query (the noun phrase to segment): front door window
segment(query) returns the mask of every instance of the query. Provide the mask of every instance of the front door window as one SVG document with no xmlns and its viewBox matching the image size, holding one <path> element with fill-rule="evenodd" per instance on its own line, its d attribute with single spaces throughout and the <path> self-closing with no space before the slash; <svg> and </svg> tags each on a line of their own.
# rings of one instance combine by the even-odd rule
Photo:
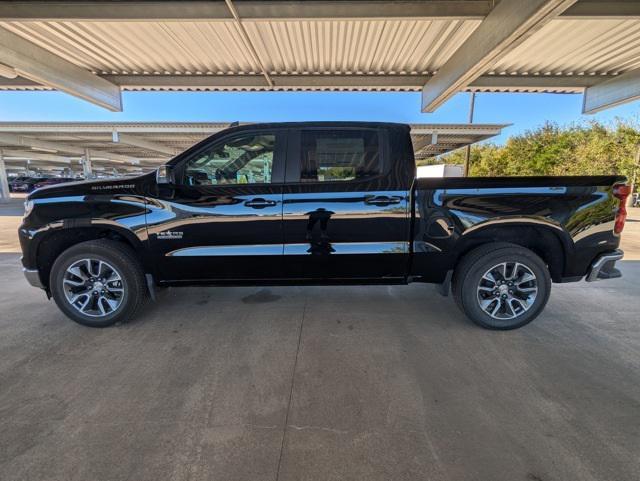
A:
<svg viewBox="0 0 640 481">
<path fill-rule="evenodd" d="M 188 162 L 185 171 L 185 183 L 189 185 L 226 185 L 249 184 L 269 184 L 272 180 L 273 163 L 276 140 L 275 134 L 246 134 L 231 138 L 223 143 L 215 145 L 208 151 Z"/>
</svg>

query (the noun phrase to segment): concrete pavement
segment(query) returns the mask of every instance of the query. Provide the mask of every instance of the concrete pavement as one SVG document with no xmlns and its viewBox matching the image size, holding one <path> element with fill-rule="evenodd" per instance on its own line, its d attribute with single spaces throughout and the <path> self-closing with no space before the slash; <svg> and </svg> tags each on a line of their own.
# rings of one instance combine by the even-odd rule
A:
<svg viewBox="0 0 640 481">
<path fill-rule="evenodd" d="M 386 287 L 210 288 L 169 289 L 134 322 L 104 330 L 87 329 L 68 321 L 42 293 L 26 285 L 20 270 L 16 231 L 21 213 L 20 200 L 0 208 L 0 298 L 0 480 L 14 480 L 368 480 L 640 480 L 640 261 L 622 262 L 624 278 L 603 283 L 555 285 L 546 312 L 532 324 L 515 332 L 488 332 L 475 327 L 458 312 L 451 299 L 442 299 L 430 285 Z M 640 259 L 640 225 L 634 211 L 622 237 L 627 259 Z"/>
<path fill-rule="evenodd" d="M 530 326 L 511 332 L 491 332 L 476 328 L 430 286 L 262 288 L 188 288 L 168 290 L 133 323 L 102 330 L 81 327 L 66 319 L 39 291 L 29 288 L 21 275 L 17 254 L 0 255 L 0 480 L 15 480 L 359 480 L 640 480 L 640 295 L 640 262 L 623 262 L 624 279 L 604 283 L 555 285 L 547 311 Z"/>
</svg>

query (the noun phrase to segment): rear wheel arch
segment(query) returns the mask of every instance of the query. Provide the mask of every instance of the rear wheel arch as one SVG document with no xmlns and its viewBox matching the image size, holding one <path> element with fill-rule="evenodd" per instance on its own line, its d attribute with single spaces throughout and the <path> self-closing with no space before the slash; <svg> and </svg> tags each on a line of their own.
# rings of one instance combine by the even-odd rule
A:
<svg viewBox="0 0 640 481">
<path fill-rule="evenodd" d="M 502 224 L 498 226 L 488 226 L 461 237 L 456 248 L 456 265 L 471 251 L 485 244 L 498 243 L 506 243 L 526 248 L 538 255 L 547 265 L 553 282 L 560 282 L 565 272 L 567 258 L 571 248 L 571 241 L 566 233 L 550 226 L 534 224 L 530 225 L 523 225 L 519 223 L 513 224 Z"/>
</svg>

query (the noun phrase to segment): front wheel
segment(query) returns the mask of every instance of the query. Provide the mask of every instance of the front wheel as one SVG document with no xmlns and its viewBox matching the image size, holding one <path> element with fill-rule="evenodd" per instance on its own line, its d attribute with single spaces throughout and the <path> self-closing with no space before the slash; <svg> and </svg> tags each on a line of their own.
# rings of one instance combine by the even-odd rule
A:
<svg viewBox="0 0 640 481">
<path fill-rule="evenodd" d="M 504 243 L 485 244 L 465 255 L 455 271 L 453 282 L 453 293 L 457 304 L 472 321 L 484 328 L 503 330 L 515 329 L 525 325 L 537 317 L 545 307 L 549 297 L 551 286 L 550 274 L 543 260 L 530 250 L 516 245 Z"/>
<path fill-rule="evenodd" d="M 50 288 L 54 299 L 59 308 L 70 318 L 77 323 L 92 327 L 106 327 L 133 317 L 146 298 L 146 290 L 143 272 L 133 251 L 127 246 L 119 242 L 101 239 L 79 243 L 64 251 L 56 260 L 52 268 L 50 278 Z"/>
</svg>

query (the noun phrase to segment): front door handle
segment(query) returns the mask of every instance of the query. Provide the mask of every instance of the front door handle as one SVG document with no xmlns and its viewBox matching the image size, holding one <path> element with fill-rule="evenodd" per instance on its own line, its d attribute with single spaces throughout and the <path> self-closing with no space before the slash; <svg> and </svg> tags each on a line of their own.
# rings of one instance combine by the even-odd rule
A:
<svg viewBox="0 0 640 481">
<path fill-rule="evenodd" d="M 371 205 L 382 206 L 394 204 L 398 204 L 402 201 L 402 197 L 396 196 L 367 196 L 364 201 L 366 204 Z"/>
<path fill-rule="evenodd" d="M 260 209 L 268 207 L 271 207 L 276 205 L 276 201 L 264 199 L 265 198 L 255 198 L 245 202 L 244 205 L 255 209 Z"/>
</svg>

